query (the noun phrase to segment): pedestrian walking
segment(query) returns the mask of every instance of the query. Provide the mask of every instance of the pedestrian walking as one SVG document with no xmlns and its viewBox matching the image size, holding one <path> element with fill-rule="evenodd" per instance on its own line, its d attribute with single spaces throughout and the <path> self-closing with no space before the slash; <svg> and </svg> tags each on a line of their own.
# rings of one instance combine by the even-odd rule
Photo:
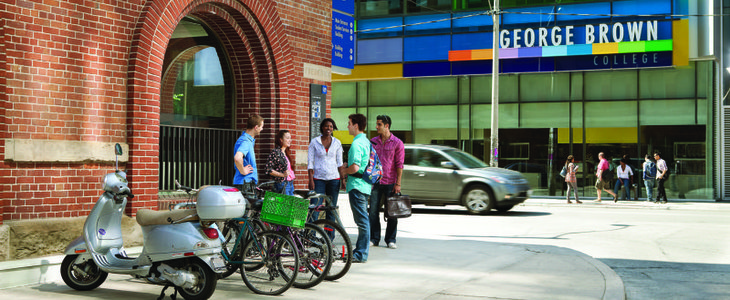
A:
<svg viewBox="0 0 730 300">
<path fill-rule="evenodd" d="M 292 139 L 290 132 L 287 130 L 281 130 L 276 134 L 275 141 L 276 148 L 273 149 L 268 158 L 266 166 L 267 172 L 274 180 L 274 191 L 287 195 L 294 195 L 294 187 L 293 183 L 295 178 L 295 174 L 292 162 L 293 158 L 290 148 Z"/>
<path fill-rule="evenodd" d="M 642 167 L 644 185 L 647 191 L 647 202 L 651 202 L 654 198 L 654 194 L 653 190 L 656 183 L 656 177 L 657 169 L 656 165 L 652 160 L 652 156 L 646 153 L 645 157 L 645 161 Z"/>
<path fill-rule="evenodd" d="M 343 173 L 344 168 L 343 161 L 343 148 L 341 142 L 333 136 L 333 131 L 338 129 L 335 122 L 332 118 L 325 118 L 320 125 L 320 130 L 321 136 L 312 139 L 309 145 L 308 152 L 308 169 L 309 181 L 308 188 L 319 194 L 323 194 L 329 197 L 331 205 L 337 206 L 340 187 L 343 186 L 344 180 L 340 180 L 345 177 Z M 336 220 L 336 214 L 332 211 L 328 211 L 325 218 L 341 225 L 340 220 Z M 315 211 L 312 216 L 317 219 L 319 213 Z M 321 201 L 313 204 L 322 205 Z"/>
<path fill-rule="evenodd" d="M 617 174 L 617 179 L 614 188 L 614 193 L 618 194 L 620 188 L 623 186 L 625 190 L 626 200 L 631 200 L 630 194 L 631 190 L 631 186 L 633 185 L 633 173 L 632 168 L 628 165 L 628 161 L 623 157 L 620 161 L 620 165 L 616 168 Z M 617 196 L 614 197 L 614 202 L 617 202 Z"/>
<path fill-rule="evenodd" d="M 658 171 L 656 175 L 657 185 L 657 196 L 654 202 L 656 203 L 660 202 L 663 204 L 667 204 L 667 199 L 665 187 L 665 184 L 669 176 L 669 170 L 665 161 L 661 158 L 661 153 L 657 151 L 653 154 L 656 161 L 656 165 Z"/>
<path fill-rule="evenodd" d="M 579 166 L 574 163 L 574 155 L 569 155 L 565 163 L 566 172 L 565 181 L 567 185 L 567 191 L 566 193 L 567 203 L 572 203 L 570 199 L 570 192 L 572 187 L 576 203 L 580 204 L 582 203 L 579 199 L 578 193 L 577 186 L 576 172 Z"/>
<path fill-rule="evenodd" d="M 364 133 L 367 120 L 365 116 L 361 114 L 352 114 L 348 116 L 348 133 L 354 137 L 348 153 L 348 167 L 342 172 L 349 175 L 346 180 L 346 186 L 349 198 L 353 218 L 358 228 L 358 235 L 352 255 L 352 261 L 355 263 L 363 263 L 367 261 L 369 250 L 370 224 L 368 214 L 368 208 L 369 196 L 372 190 L 372 185 L 366 182 L 360 177 L 350 175 L 357 173 L 362 169 L 363 171 L 367 166 L 370 154 L 370 142 Z"/>
<path fill-rule="evenodd" d="M 255 137 L 260 134 L 263 129 L 264 124 L 264 120 L 261 116 L 254 114 L 247 121 L 247 125 L 246 129 L 237 140 L 234 147 L 234 166 L 235 172 L 233 182 L 233 186 L 238 188 L 241 192 L 252 192 L 258 181 L 258 174 L 254 149 Z"/>
<path fill-rule="evenodd" d="M 379 211 L 386 199 L 392 195 L 400 193 L 401 189 L 401 181 L 405 155 L 404 144 L 400 139 L 391 133 L 390 129 L 392 121 L 390 117 L 386 115 L 379 115 L 376 119 L 376 128 L 379 135 L 371 139 L 374 148 L 379 157 L 382 167 L 383 175 L 379 183 L 374 184 L 370 198 L 369 212 L 370 230 L 370 241 L 372 246 L 378 246 L 381 238 L 381 227 L 379 215 Z M 388 248 L 397 249 L 396 241 L 398 218 L 387 218 L 384 241 Z"/>
<path fill-rule="evenodd" d="M 597 155 L 600 161 L 597 167 L 596 173 L 597 179 L 595 185 L 597 192 L 597 199 L 593 202 L 601 202 L 601 194 L 603 190 L 610 194 L 614 196 L 614 202 L 618 201 L 617 200 L 617 195 L 610 190 L 611 181 L 610 166 L 609 162 L 605 159 L 605 155 L 602 151 Z"/>
</svg>

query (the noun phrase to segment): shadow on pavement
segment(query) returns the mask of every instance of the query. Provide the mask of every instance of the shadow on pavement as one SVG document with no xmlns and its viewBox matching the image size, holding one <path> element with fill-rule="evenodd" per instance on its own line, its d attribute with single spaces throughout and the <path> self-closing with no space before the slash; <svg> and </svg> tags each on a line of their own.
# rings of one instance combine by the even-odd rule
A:
<svg viewBox="0 0 730 300">
<path fill-rule="evenodd" d="M 477 216 L 490 217 L 530 217 L 552 215 L 548 212 L 533 212 L 515 211 L 501 212 L 493 211 L 489 214 L 482 215 L 470 214 L 467 210 L 463 209 L 435 208 L 423 208 L 421 207 L 417 208 L 416 207 L 412 208 L 412 214 L 425 214 L 458 215 L 472 216 L 479 217 Z"/>
</svg>

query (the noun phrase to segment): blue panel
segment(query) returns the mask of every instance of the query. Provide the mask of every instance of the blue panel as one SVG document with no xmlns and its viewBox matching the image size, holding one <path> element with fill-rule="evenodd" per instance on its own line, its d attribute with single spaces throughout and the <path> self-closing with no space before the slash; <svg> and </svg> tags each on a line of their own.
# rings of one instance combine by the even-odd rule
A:
<svg viewBox="0 0 730 300">
<path fill-rule="evenodd" d="M 478 27 L 483 27 L 487 26 L 491 28 L 493 24 L 491 15 L 475 15 L 479 12 L 468 12 L 466 13 L 454 13 L 454 18 L 455 18 L 452 22 L 452 27 L 457 28 L 473 28 L 478 30 Z"/>
<path fill-rule="evenodd" d="M 360 64 L 385 63 L 402 62 L 403 44 L 402 38 L 390 38 L 386 39 L 370 39 L 358 40 L 357 47 L 357 63 Z"/>
<path fill-rule="evenodd" d="M 355 61 L 354 58 L 355 37 L 354 34 L 354 17 L 333 10 L 332 15 L 332 52 L 331 65 L 353 70 Z"/>
<path fill-rule="evenodd" d="M 423 61 L 444 60 L 448 60 L 448 53 L 450 49 L 450 35 L 441 35 L 437 36 L 432 36 L 410 37 L 404 39 L 404 61 L 408 62 L 411 61 Z"/>
<path fill-rule="evenodd" d="M 431 62 L 429 63 L 412 63 L 403 65 L 403 77 L 408 77 L 438 76 L 450 75 L 451 71 L 450 68 L 451 64 L 448 62 Z"/>
<path fill-rule="evenodd" d="M 464 50 L 487 49 L 492 49 L 492 32 L 486 33 L 479 33 L 457 34 L 452 35 L 452 50 Z"/>
<path fill-rule="evenodd" d="M 452 75 L 459 75 L 482 74 L 491 74 L 492 68 L 492 60 L 480 60 L 478 61 L 464 61 L 452 62 Z"/>
<path fill-rule="evenodd" d="M 420 33 L 425 31 L 428 32 L 446 32 L 450 31 L 451 23 L 450 18 L 452 17 L 448 14 L 438 14 L 436 15 L 425 15 L 409 16 L 405 18 L 405 26 L 406 33 L 413 33 L 417 32 Z M 410 25 L 412 24 L 419 24 L 417 25 Z"/>
<path fill-rule="evenodd" d="M 549 72 L 554 71 L 554 58 L 527 58 L 524 59 L 501 60 L 500 65 L 501 73 L 512 73 L 535 72 Z"/>
<path fill-rule="evenodd" d="M 503 17 L 502 23 L 507 27 L 521 27 L 519 26 L 508 26 L 511 25 L 534 24 L 542 27 L 555 25 L 555 15 L 545 14 L 546 13 L 554 13 L 554 6 L 546 6 L 542 7 L 523 8 L 511 9 L 505 9 L 506 13 L 502 15 Z M 527 14 L 509 13 L 511 12 L 519 12 L 536 13 L 534 14 Z"/>
<path fill-rule="evenodd" d="M 603 14 L 607 15 L 611 13 L 611 2 L 603 2 L 599 3 L 578 4 L 558 5 L 558 13 L 565 14 Z M 610 18 L 606 16 L 591 16 L 569 15 L 557 15 L 557 21 L 585 20 L 608 19 Z M 622 1 L 617 1 L 617 3 Z"/>
<path fill-rule="evenodd" d="M 370 19 L 358 20 L 357 25 L 357 32 L 360 37 L 363 37 L 369 35 L 380 35 L 397 36 L 402 35 L 402 29 L 403 22 L 402 18 L 398 17 L 396 18 L 386 18 Z M 372 29 L 379 29 L 377 30 L 371 30 Z"/>
<path fill-rule="evenodd" d="M 348 14 L 353 15 L 355 14 L 354 10 L 355 0 L 332 0 L 332 8 Z"/>
<path fill-rule="evenodd" d="M 629 0 L 627 1 L 617 1 L 613 2 L 613 13 L 623 15 L 640 14 L 644 15 L 649 14 L 672 14 L 672 0 Z"/>
</svg>

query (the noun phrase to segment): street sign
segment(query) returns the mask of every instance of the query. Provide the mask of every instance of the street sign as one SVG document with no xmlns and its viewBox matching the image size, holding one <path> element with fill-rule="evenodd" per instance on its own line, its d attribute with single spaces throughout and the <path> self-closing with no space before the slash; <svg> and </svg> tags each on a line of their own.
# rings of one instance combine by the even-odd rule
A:
<svg viewBox="0 0 730 300">
<path fill-rule="evenodd" d="M 337 10 L 350 15 L 354 15 L 354 0 L 332 0 L 332 9 Z"/>
<path fill-rule="evenodd" d="M 335 11 L 332 11 L 332 66 L 348 69 L 353 69 L 354 67 L 354 17 L 352 16 Z"/>
</svg>

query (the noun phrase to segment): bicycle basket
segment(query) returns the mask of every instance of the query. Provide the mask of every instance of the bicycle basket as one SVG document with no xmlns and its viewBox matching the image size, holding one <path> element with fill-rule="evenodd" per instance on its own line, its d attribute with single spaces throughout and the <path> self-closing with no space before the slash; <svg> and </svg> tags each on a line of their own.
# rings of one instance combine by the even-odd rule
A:
<svg viewBox="0 0 730 300">
<path fill-rule="evenodd" d="M 260 216 L 261 221 L 297 228 L 303 228 L 305 224 L 309 208 L 309 201 L 305 199 L 266 191 Z"/>
</svg>

